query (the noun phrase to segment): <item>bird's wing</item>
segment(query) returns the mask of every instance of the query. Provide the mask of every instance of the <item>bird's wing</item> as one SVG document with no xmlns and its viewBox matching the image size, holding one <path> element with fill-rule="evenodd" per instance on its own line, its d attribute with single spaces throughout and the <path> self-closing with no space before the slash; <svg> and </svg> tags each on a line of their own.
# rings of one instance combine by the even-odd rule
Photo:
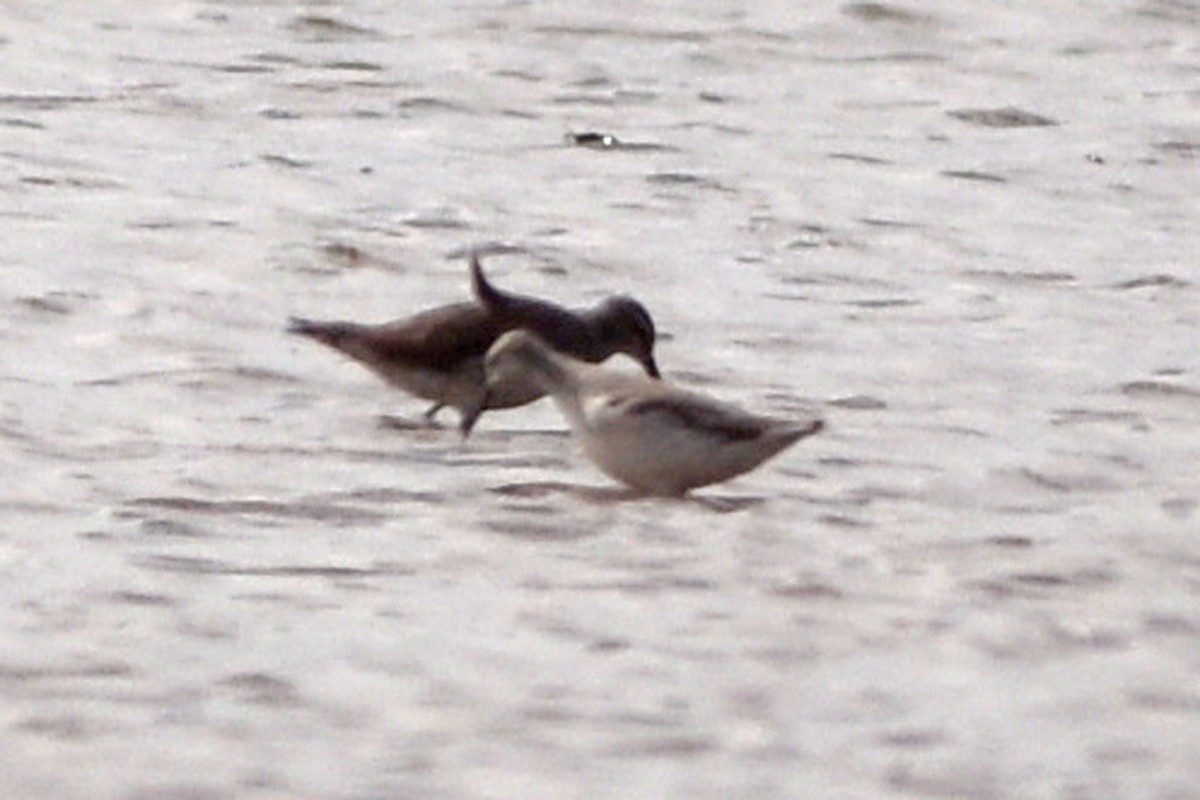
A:
<svg viewBox="0 0 1200 800">
<path fill-rule="evenodd" d="M 424 368 L 445 371 L 451 370 L 464 360 L 482 357 L 498 337 L 511 326 L 497 319 L 483 307 L 472 303 L 460 303 L 427 310 L 412 317 L 379 327 L 370 334 L 382 357 Z"/>
<path fill-rule="evenodd" d="M 483 272 L 477 257 L 473 256 L 471 262 L 472 284 L 476 297 L 498 323 L 510 328 L 524 328 L 536 334 L 557 351 L 582 360 L 594 362 L 603 358 L 589 317 L 546 300 L 500 290 L 491 283 Z"/>
<path fill-rule="evenodd" d="M 732 441 L 752 440 L 763 436 L 774 423 L 768 419 L 752 415 L 734 407 L 709 398 L 688 393 L 671 393 L 626 399 L 624 413 L 634 416 L 656 414 L 669 417 L 677 424 L 707 435 Z"/>
</svg>

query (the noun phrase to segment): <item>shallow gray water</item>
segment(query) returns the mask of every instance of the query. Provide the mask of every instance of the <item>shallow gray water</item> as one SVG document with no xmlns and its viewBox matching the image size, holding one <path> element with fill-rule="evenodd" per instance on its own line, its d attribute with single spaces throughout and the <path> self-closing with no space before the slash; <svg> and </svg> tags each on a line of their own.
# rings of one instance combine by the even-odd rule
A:
<svg viewBox="0 0 1200 800">
<path fill-rule="evenodd" d="M 1200 798 L 1200 551 L 1197 510 L 1200 402 L 1196 254 L 1200 247 L 1200 5 L 1188 0 L 1106 3 L 572 3 L 69 2 L 0 4 L 0 304 L 0 796 L 18 798 L 784 798 Z M 574 304 L 628 290 L 648 304 L 665 334 L 658 358 L 669 378 L 769 414 L 822 413 L 830 429 L 751 474 L 690 501 L 624 501 L 574 451 L 551 405 L 487 415 L 466 445 L 452 431 L 400 430 L 380 418 L 417 419 L 424 408 L 332 354 L 282 333 L 288 314 L 381 321 L 465 297 L 467 247 L 488 246 L 497 283 Z M 570 147 L 567 133 L 612 133 L 624 148 Z"/>
</svg>

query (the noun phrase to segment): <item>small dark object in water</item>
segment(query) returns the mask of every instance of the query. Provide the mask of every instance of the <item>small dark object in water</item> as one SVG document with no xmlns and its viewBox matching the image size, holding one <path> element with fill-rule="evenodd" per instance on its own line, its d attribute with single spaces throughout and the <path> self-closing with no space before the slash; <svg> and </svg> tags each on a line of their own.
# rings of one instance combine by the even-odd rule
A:
<svg viewBox="0 0 1200 800">
<path fill-rule="evenodd" d="M 566 140 L 568 144 L 595 149 L 610 149 L 620 146 L 620 142 L 614 135 L 596 132 L 583 132 L 581 133 L 570 133 L 566 135 Z"/>
<path fill-rule="evenodd" d="M 946 112 L 949 116 L 971 124 L 992 128 L 1018 128 L 1056 126 L 1060 124 L 1057 120 L 1044 116 L 1012 107 L 986 109 L 961 109 L 951 110 Z"/>
</svg>

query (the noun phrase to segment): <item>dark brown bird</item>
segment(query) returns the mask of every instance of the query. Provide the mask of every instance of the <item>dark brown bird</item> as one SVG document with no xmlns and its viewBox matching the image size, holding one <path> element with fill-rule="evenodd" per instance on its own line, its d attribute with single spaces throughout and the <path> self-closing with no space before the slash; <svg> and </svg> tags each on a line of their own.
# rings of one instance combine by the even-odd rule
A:
<svg viewBox="0 0 1200 800">
<path fill-rule="evenodd" d="M 589 363 L 598 363 L 617 353 L 625 353 L 639 362 L 651 377 L 659 378 L 660 374 L 653 355 L 656 333 L 652 318 L 643 305 L 631 297 L 620 295 L 608 297 L 594 308 L 572 311 L 542 300 L 510 294 L 499 290 L 487 280 L 477 256 L 472 255 L 470 262 L 473 291 L 480 304 L 507 330 L 517 328 L 530 330 L 561 353 Z"/>
<path fill-rule="evenodd" d="M 466 438 L 484 410 L 510 408 L 530 403 L 545 395 L 538 385 L 520 376 L 487 387 L 482 357 L 500 335 L 509 330 L 527 327 L 555 348 L 579 360 L 597 363 L 616 353 L 626 353 L 639 362 L 650 376 L 660 376 L 653 354 L 656 330 L 648 311 L 637 301 L 625 296 L 609 297 L 593 308 L 575 312 L 543 300 L 500 291 L 488 281 L 475 254 L 470 259 L 473 289 L 480 302 L 451 304 L 421 312 L 411 317 L 374 326 L 342 321 L 321 322 L 293 317 L 288 331 L 312 338 L 362 363 L 390 385 L 433 403 L 425 415 L 431 422 L 439 409 L 450 405 L 460 411 L 460 430 Z"/>
</svg>

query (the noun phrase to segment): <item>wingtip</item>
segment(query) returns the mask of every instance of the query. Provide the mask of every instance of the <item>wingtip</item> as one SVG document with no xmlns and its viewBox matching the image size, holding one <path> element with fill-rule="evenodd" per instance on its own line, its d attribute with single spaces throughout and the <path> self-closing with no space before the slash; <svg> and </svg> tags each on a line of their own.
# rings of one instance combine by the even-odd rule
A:
<svg viewBox="0 0 1200 800">
<path fill-rule="evenodd" d="M 796 442 L 817 434 L 826 428 L 826 422 L 822 419 L 818 418 L 802 423 L 794 423 L 790 429 L 790 433 L 787 437 L 789 441 Z"/>
<path fill-rule="evenodd" d="M 290 317 L 286 333 L 303 336 L 331 345 L 340 333 L 344 332 L 344 324 L 324 322 L 298 317 Z"/>
<path fill-rule="evenodd" d="M 484 273 L 478 251 L 472 249 L 469 259 L 470 272 L 473 292 L 479 302 L 490 308 L 496 308 L 503 302 L 503 298 L 499 291 L 490 283 Z"/>
<path fill-rule="evenodd" d="M 304 335 L 310 333 L 313 325 L 313 321 L 305 318 L 291 316 L 288 320 L 288 324 L 285 330 L 289 333 Z"/>
<path fill-rule="evenodd" d="M 479 285 L 485 280 L 482 270 L 482 266 L 478 250 L 472 249 L 469 253 L 469 269 L 473 287 L 478 294 Z"/>
<path fill-rule="evenodd" d="M 806 425 L 801 427 L 799 438 L 806 438 L 817 434 L 825 429 L 827 423 L 822 419 L 818 418 L 813 420 Z"/>
</svg>

